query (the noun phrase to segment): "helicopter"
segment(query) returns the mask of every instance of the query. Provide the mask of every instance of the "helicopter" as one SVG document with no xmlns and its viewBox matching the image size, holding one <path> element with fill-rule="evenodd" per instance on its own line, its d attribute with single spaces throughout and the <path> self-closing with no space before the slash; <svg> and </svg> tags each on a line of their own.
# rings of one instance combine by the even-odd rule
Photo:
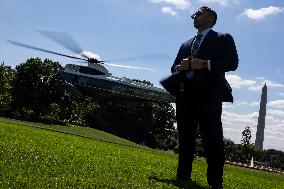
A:
<svg viewBox="0 0 284 189">
<path fill-rule="evenodd" d="M 81 56 L 69 55 L 33 46 L 10 40 L 6 40 L 15 45 L 35 50 L 53 54 L 77 60 L 88 65 L 84 66 L 76 64 L 67 64 L 53 76 L 58 80 L 62 81 L 64 88 L 72 93 L 81 97 L 86 96 L 91 96 L 110 101 L 123 106 L 135 105 L 143 103 L 171 103 L 175 101 L 174 97 L 164 89 L 159 88 L 136 80 L 125 77 L 117 77 L 112 75 L 104 65 L 116 66 L 120 67 L 150 71 L 152 69 L 147 68 L 113 64 L 107 63 L 116 60 L 103 60 L 96 54 L 87 51 L 83 51 L 75 41 L 69 34 L 62 32 L 38 31 L 38 32 L 68 49 Z M 123 58 L 122 60 L 127 60 L 127 58 Z"/>
</svg>

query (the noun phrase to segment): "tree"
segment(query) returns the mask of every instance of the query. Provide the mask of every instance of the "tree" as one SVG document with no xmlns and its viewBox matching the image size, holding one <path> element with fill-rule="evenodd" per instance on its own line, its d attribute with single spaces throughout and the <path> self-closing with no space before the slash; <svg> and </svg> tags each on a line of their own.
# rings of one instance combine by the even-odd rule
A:
<svg viewBox="0 0 284 189">
<path fill-rule="evenodd" d="M 153 104 L 142 104 L 137 106 L 131 107 L 132 106 L 126 107 L 122 107 L 111 103 L 107 103 L 103 109 L 103 113 L 102 118 L 104 118 L 103 126 L 105 131 L 109 132 L 137 143 L 155 148 L 157 147 L 157 145 L 154 134 L 153 119 Z"/>
<path fill-rule="evenodd" d="M 251 146 L 253 145 L 250 145 L 251 135 L 251 130 L 249 126 L 247 125 L 243 132 L 242 131 L 242 135 L 241 144 L 243 145 L 240 145 L 240 150 L 241 154 L 239 154 L 240 161 L 244 162 L 248 162 L 250 161 L 252 156 L 251 153 L 252 155 Z"/>
<path fill-rule="evenodd" d="M 231 161 L 235 159 L 236 153 L 235 155 L 236 150 L 236 146 L 234 142 L 232 140 L 224 138 L 223 141 L 224 139 L 224 147 L 225 157 L 226 159 Z"/>
<path fill-rule="evenodd" d="M 174 126 L 175 121 L 176 121 L 175 117 L 175 113 L 174 109 L 172 105 L 168 103 L 164 103 L 162 104 L 153 104 L 153 122 L 152 131 L 154 136 L 156 140 L 157 146 L 158 148 L 167 150 L 169 149 L 173 150 L 176 148 L 178 141 L 178 137 L 177 132 Z"/>
<path fill-rule="evenodd" d="M 0 115 L 2 116 L 9 115 L 11 110 L 12 98 L 12 94 L 11 96 L 13 86 L 12 83 L 15 73 L 15 72 L 10 66 L 6 66 L 5 67 L 4 62 L 0 64 Z"/>
<path fill-rule="evenodd" d="M 250 145 L 251 135 L 251 130 L 249 126 L 247 125 L 243 132 L 242 131 L 242 136 L 241 143 L 244 145 L 248 145 L 246 146 Z"/>
<path fill-rule="evenodd" d="M 54 90 L 49 83 L 53 76 L 61 67 L 58 62 L 53 62 L 50 60 L 46 59 L 42 62 L 39 58 L 29 58 L 26 62 L 16 66 L 16 70 L 15 77 L 13 81 L 12 100 L 13 100 L 12 107 L 13 105 L 14 116 L 23 119 L 34 120 L 39 119 L 46 114 L 48 110 L 54 106 L 56 109 L 56 105 L 50 106 L 54 99 L 52 93 L 53 95 Z"/>
<path fill-rule="evenodd" d="M 83 126 L 89 126 L 94 128 L 101 129 L 101 126 L 100 128 L 102 122 L 100 108 L 97 101 L 95 101 L 92 97 L 88 96 L 84 97 L 78 97 L 78 96 L 71 93 L 69 93 L 65 91 L 65 99 L 64 97 L 60 104 L 59 102 L 60 108 L 60 112 L 58 117 L 64 122 Z"/>
<path fill-rule="evenodd" d="M 144 145 L 155 148 L 167 149 L 175 149 L 177 145 L 177 134 L 174 126 L 175 118 L 175 113 L 173 107 L 169 104 L 165 103 L 163 104 L 147 103 L 136 106 L 122 107 L 116 105 L 107 99 L 103 100 L 88 96 L 79 97 L 65 90 L 62 84 L 52 77 L 57 73 L 61 67 L 59 63 L 46 59 L 42 61 L 38 58 L 32 58 L 15 67 L 16 72 L 13 81 L 12 99 L 13 115 L 17 118 L 26 120 L 41 121 L 47 121 L 51 122 L 58 121 L 84 126 L 86 125 L 95 128 L 103 130 Z M 136 80 L 134 81 L 153 85 L 148 81 L 142 81 Z"/>
<path fill-rule="evenodd" d="M 133 79 L 132 80 L 139 83 L 146 84 L 152 86 L 154 85 L 149 81 L 145 80 Z"/>
<path fill-rule="evenodd" d="M 282 152 L 278 150 L 272 149 L 268 149 L 270 150 L 265 150 L 265 153 L 264 162 L 268 164 L 266 165 L 272 166 L 270 167 L 280 168 L 284 170 L 284 152 Z"/>
<path fill-rule="evenodd" d="M 134 106 L 128 106 L 122 107 L 108 101 L 98 101 L 97 105 L 98 107 L 93 109 L 88 113 L 87 118 L 87 122 L 89 126 L 106 131 L 137 143 L 141 144 L 146 145 L 153 148 L 158 148 L 166 150 L 170 149 L 173 150 L 177 147 L 177 134 L 176 130 L 174 126 L 175 118 L 175 114 L 174 109 L 171 104 L 167 103 L 163 103 L 159 104 L 155 103 L 146 103 Z M 140 81 L 144 83 L 146 81 Z"/>
</svg>

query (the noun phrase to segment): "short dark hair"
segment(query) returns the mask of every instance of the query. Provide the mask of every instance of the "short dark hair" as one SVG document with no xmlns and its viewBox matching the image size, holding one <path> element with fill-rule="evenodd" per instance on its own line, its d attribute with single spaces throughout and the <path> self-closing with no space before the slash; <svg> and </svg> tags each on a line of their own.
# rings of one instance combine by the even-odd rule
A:
<svg viewBox="0 0 284 189">
<path fill-rule="evenodd" d="M 205 10 L 205 11 L 210 13 L 210 15 L 211 13 L 214 18 L 213 27 L 216 23 L 217 19 L 217 13 L 212 9 L 206 6 L 202 6 L 204 7 L 200 7 L 199 10 Z"/>
</svg>

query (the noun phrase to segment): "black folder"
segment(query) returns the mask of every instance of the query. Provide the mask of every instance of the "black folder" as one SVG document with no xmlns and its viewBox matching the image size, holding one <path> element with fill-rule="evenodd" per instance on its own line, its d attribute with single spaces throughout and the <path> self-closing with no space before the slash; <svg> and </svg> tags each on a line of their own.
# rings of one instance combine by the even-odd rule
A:
<svg viewBox="0 0 284 189">
<path fill-rule="evenodd" d="M 161 84 L 171 95 L 176 96 L 180 90 L 180 85 L 181 87 L 180 83 L 185 80 L 185 74 L 183 73 L 176 73 L 178 74 L 173 74 L 170 76 L 160 81 Z"/>
</svg>

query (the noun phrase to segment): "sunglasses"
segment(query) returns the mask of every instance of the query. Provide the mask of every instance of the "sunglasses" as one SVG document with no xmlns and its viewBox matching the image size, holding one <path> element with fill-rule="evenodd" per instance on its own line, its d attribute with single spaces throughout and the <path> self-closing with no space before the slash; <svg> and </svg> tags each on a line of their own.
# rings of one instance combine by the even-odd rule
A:
<svg viewBox="0 0 284 189">
<path fill-rule="evenodd" d="M 207 15 L 208 13 L 200 11 L 198 11 L 192 15 L 191 16 L 192 20 L 193 19 L 196 17 L 202 16 L 203 15 Z"/>
</svg>

